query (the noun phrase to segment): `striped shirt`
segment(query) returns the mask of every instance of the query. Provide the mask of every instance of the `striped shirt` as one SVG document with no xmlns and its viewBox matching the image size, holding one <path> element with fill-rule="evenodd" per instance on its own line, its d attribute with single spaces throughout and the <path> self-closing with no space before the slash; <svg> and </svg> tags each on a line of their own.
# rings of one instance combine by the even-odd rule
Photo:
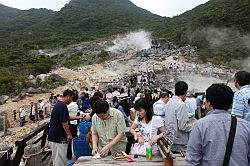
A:
<svg viewBox="0 0 250 166">
<path fill-rule="evenodd" d="M 233 102 L 232 110 L 232 114 L 242 116 L 244 117 L 242 118 L 250 122 L 250 106 L 248 102 L 250 98 L 250 85 L 246 85 L 242 87 L 241 88 L 239 91 L 235 92 Z"/>
<path fill-rule="evenodd" d="M 127 141 L 126 139 L 125 132 L 126 128 L 124 118 L 121 112 L 118 110 L 114 108 L 110 108 L 110 110 L 108 118 L 105 120 L 100 119 L 96 114 L 94 116 L 93 114 L 91 130 L 93 134 L 98 135 L 99 139 L 98 146 L 99 149 L 101 149 L 111 142 L 118 134 L 123 133 L 124 135 L 123 139 L 120 141 L 110 149 L 111 153 L 114 154 L 123 151 L 125 151 Z"/>
<path fill-rule="evenodd" d="M 231 115 L 227 112 L 223 110 L 212 110 L 208 112 L 207 116 L 197 121 L 197 123 L 193 126 L 188 143 L 187 152 L 186 159 L 185 157 L 186 162 L 186 166 L 196 166 L 200 165 L 205 166 L 222 166 L 227 143 L 231 124 Z M 250 123 L 237 117 L 237 125 L 236 132 L 229 164 L 229 166 L 250 166 Z"/>
</svg>

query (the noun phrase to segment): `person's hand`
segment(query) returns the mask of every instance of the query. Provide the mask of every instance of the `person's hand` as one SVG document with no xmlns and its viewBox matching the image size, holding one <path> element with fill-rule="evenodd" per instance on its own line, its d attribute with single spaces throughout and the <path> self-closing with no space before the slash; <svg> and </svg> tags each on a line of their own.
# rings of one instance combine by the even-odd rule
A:
<svg viewBox="0 0 250 166">
<path fill-rule="evenodd" d="M 157 143 L 157 141 L 159 138 L 158 134 L 157 136 L 156 136 L 152 138 L 151 137 L 150 144 L 151 145 L 155 145 L 153 144 Z"/>
<path fill-rule="evenodd" d="M 98 152 L 98 148 L 93 148 L 92 151 L 92 155 L 95 156 Z"/>
<path fill-rule="evenodd" d="M 78 116 L 79 119 L 83 119 L 84 117 L 84 115 L 82 114 Z"/>
<path fill-rule="evenodd" d="M 71 142 L 73 138 L 71 134 L 69 135 L 67 135 L 67 141 L 70 142 Z"/>
<path fill-rule="evenodd" d="M 134 139 L 137 140 L 138 140 L 139 137 L 142 137 L 142 134 L 139 132 L 138 132 L 134 135 Z"/>
<path fill-rule="evenodd" d="M 91 117 L 88 115 L 85 116 L 86 121 L 91 121 Z"/>
<path fill-rule="evenodd" d="M 140 144 L 144 144 L 145 141 L 144 140 L 142 136 L 138 137 L 138 143 Z"/>
<path fill-rule="evenodd" d="M 101 156 L 107 156 L 108 154 L 109 148 L 106 146 L 102 148 L 100 152 Z"/>
</svg>

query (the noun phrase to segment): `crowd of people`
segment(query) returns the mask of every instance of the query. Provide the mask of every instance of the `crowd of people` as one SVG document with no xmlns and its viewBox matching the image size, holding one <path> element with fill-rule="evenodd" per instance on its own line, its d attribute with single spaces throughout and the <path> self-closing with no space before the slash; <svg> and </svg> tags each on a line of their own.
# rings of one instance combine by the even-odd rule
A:
<svg viewBox="0 0 250 166">
<path fill-rule="evenodd" d="M 158 140 L 165 134 L 171 142 L 170 147 L 173 153 L 186 153 L 186 165 L 223 165 L 224 161 L 232 165 L 250 165 L 250 74 L 246 71 L 240 71 L 235 74 L 235 87 L 239 90 L 234 93 L 230 87 L 224 84 L 220 84 L 216 83 L 207 88 L 205 96 L 197 96 L 188 91 L 188 84 L 183 81 L 176 82 L 174 89 L 174 94 L 163 89 L 151 91 L 147 89 L 131 87 L 113 87 L 100 91 L 93 89 L 91 92 L 86 88 L 82 94 L 74 90 L 65 90 L 60 98 L 58 98 L 51 112 L 50 127 L 48 138 L 52 145 L 52 153 L 53 165 L 57 166 L 66 165 L 72 157 L 72 151 L 69 144 L 75 136 L 77 138 L 77 127 L 79 120 L 92 121 L 91 131 L 92 133 L 92 154 L 95 155 L 98 153 L 102 156 L 118 153 L 122 151 L 129 153 L 134 142 L 138 141 L 139 145 L 149 141 L 155 155 L 159 153 L 156 145 Z M 229 134 L 232 119 L 231 115 L 237 116 L 237 124 L 234 139 L 231 149 L 227 147 Z M 202 107 L 206 109 L 206 115 L 199 116 Z M 132 135 L 132 139 L 126 135 L 127 127 Z M 228 155 L 232 157 L 228 161 Z"/>
</svg>

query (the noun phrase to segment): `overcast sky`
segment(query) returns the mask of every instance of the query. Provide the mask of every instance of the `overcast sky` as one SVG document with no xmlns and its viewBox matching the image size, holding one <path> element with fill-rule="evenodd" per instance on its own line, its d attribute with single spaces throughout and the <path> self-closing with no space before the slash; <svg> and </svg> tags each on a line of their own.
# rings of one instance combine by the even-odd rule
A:
<svg viewBox="0 0 250 166">
<path fill-rule="evenodd" d="M 207 2 L 209 0 L 131 0 L 133 3 L 139 7 L 146 9 L 151 12 L 158 15 L 170 17 L 184 13 L 185 11 L 190 10 L 195 7 L 199 5 Z M 0 0 L 0 3 L 7 6 L 16 8 L 24 10 L 32 8 L 44 8 L 51 9 L 55 11 L 59 11 L 64 5 L 70 1 L 71 0 Z"/>
</svg>

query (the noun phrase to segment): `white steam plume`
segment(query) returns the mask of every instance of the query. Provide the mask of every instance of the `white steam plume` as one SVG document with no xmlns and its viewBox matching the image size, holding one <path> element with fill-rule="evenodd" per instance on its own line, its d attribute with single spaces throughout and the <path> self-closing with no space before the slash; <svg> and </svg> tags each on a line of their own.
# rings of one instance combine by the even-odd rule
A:
<svg viewBox="0 0 250 166">
<path fill-rule="evenodd" d="M 132 32 L 126 35 L 122 36 L 118 36 L 113 42 L 114 42 L 114 46 L 109 47 L 107 50 L 108 51 L 112 51 L 110 52 L 114 53 L 126 52 L 132 49 L 133 50 L 138 50 L 147 49 L 151 47 L 151 35 L 150 33 L 143 30 L 140 31 Z"/>
<path fill-rule="evenodd" d="M 234 29 L 228 28 L 223 28 L 207 27 L 203 27 L 205 28 L 198 29 L 192 32 L 187 32 L 186 34 L 189 40 L 191 41 L 197 38 L 198 37 L 205 37 L 208 42 L 209 40 L 209 42 L 211 46 L 215 46 L 217 47 L 226 42 L 232 41 L 236 39 L 240 41 L 245 44 L 245 46 L 249 48 L 250 46 L 250 35 L 248 34 L 244 34 L 244 36 L 238 31 Z"/>
</svg>

